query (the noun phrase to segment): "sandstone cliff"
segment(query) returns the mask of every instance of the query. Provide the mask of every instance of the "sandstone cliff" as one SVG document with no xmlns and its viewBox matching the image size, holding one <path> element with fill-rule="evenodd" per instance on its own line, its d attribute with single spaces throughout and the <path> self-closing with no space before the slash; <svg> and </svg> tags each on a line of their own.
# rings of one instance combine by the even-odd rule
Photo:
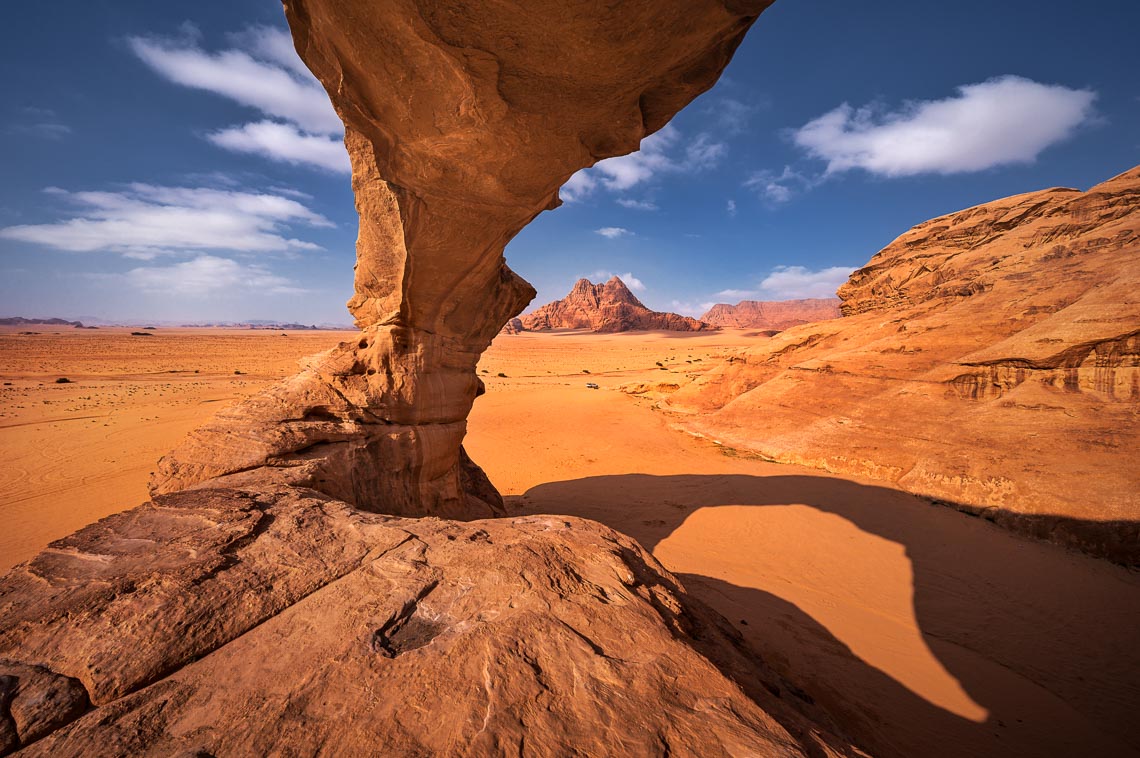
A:
<svg viewBox="0 0 1140 758">
<path fill-rule="evenodd" d="M 1050 189 L 998 200 L 919 224 L 881 251 L 839 290 L 845 318 L 792 328 L 673 394 L 669 407 L 688 414 L 682 425 L 732 446 L 753 449 L 770 458 L 880 478 L 1020 530 L 1129 563 L 1140 563 L 1140 471 L 1134 463 L 1140 440 L 1140 176 L 1138 167 L 1088 190 Z"/>
<path fill-rule="evenodd" d="M 523 329 L 531 331 L 558 329 L 587 329 L 597 332 L 612 332 L 658 330 L 683 331 L 701 331 L 711 329 L 710 324 L 677 314 L 650 310 L 633 294 L 619 277 L 615 276 L 603 284 L 594 284 L 586 279 L 579 279 L 565 298 L 548 304 L 521 318 Z"/>
<path fill-rule="evenodd" d="M 839 298 L 814 298 L 780 301 L 760 301 L 744 300 L 735 305 L 717 303 L 699 318 L 702 322 L 721 327 L 744 328 L 781 331 L 798 325 L 837 318 L 841 315 Z"/>
</svg>

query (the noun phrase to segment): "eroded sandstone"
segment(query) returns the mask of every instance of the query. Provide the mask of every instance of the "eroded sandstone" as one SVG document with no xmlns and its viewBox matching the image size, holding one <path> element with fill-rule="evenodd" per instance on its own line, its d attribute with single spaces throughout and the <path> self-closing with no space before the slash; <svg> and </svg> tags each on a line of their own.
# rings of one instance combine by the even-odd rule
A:
<svg viewBox="0 0 1140 758">
<path fill-rule="evenodd" d="M 765 346 L 728 359 L 721 367 L 669 396 L 669 407 L 686 414 L 680 424 L 730 446 L 752 449 L 769 458 L 882 479 L 1020 531 L 1131 564 L 1140 563 L 1140 475 L 1134 461 L 1140 437 L 1140 167 L 1087 190 L 1051 189 L 998 200 L 919 224 L 878 253 L 839 290 L 845 318 L 788 329 Z"/>
<path fill-rule="evenodd" d="M 299 54 L 322 82 L 345 126 L 360 224 L 352 313 L 363 333 L 359 344 L 347 343 L 313 361 L 304 372 L 229 411 L 163 459 L 151 486 L 154 493 L 170 493 L 223 476 L 243 486 L 285 482 L 304 484 L 372 511 L 478 517 L 497 512 L 494 490 L 470 493 L 463 482 L 485 479 L 460 455 L 466 417 L 481 387 L 474 365 L 491 340 L 534 296 L 534 290 L 506 266 L 502 249 L 536 215 L 559 204 L 558 189 L 574 172 L 604 158 L 630 152 L 718 78 L 745 33 L 770 0 L 579 3 L 569 10 L 554 5 L 396 0 L 392 2 L 285 0 L 285 8 Z"/>
</svg>

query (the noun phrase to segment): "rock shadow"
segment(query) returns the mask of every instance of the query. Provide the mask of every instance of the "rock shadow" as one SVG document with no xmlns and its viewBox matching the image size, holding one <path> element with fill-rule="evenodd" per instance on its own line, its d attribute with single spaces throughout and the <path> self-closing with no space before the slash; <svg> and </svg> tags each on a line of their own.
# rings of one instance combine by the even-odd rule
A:
<svg viewBox="0 0 1140 758">
<path fill-rule="evenodd" d="M 1140 651 L 1135 630 L 1140 627 L 1140 579 L 1127 569 L 1054 545 L 1019 536 L 962 512 L 932 505 L 929 501 L 891 489 L 826 476 L 672 475 L 627 474 L 545 483 L 507 500 L 509 510 L 573 515 L 597 520 L 634 537 L 653 552 L 668 538 L 684 533 L 686 522 L 702 509 L 805 507 L 844 519 L 861 531 L 898 544 L 909 562 L 914 618 L 929 653 L 987 715 L 974 721 L 938 705 L 860 657 L 816 618 L 768 588 L 740 586 L 725 579 L 673 568 L 692 595 L 714 608 L 736 625 L 753 651 L 825 709 L 865 749 L 878 756 L 1005 756 L 1140 755 L 1140 726 L 1133 717 L 1140 705 Z M 807 540 L 781 547 L 801 555 L 829 548 Z M 739 535 L 741 550 L 748 550 L 748 535 Z"/>
</svg>

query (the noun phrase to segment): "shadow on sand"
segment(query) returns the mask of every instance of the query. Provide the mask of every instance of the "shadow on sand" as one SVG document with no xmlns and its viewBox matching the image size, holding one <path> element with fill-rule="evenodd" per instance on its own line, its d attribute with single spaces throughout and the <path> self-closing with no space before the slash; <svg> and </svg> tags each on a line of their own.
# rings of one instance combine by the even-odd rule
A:
<svg viewBox="0 0 1140 758">
<path fill-rule="evenodd" d="M 911 572 L 890 578 L 911 584 L 914 617 L 927 650 L 985 715 L 973 720 L 940 706 L 864 660 L 812 615 L 780 596 L 781 581 L 755 581 L 762 586 L 738 586 L 723 577 L 684 572 L 704 565 L 671 566 L 691 593 L 737 625 L 750 648 L 827 710 L 863 748 L 878 756 L 1140 756 L 1140 579 L 1132 571 L 1055 546 L 1013 535 L 986 522 L 898 491 L 825 476 L 665 475 L 628 474 L 546 483 L 508 500 L 514 511 L 574 515 L 599 521 L 632 536 L 653 552 L 668 539 L 699 543 L 722 506 L 759 517 L 771 515 L 754 509 L 805 507 L 846 520 L 860 531 L 901 545 Z M 804 539 L 779 546 L 792 571 L 829 549 L 827 542 Z M 732 533 L 735 516 L 726 514 L 717 527 L 745 565 L 762 545 L 751 544 L 748 532 Z M 699 520 L 704 531 L 686 531 L 686 524 Z"/>
</svg>

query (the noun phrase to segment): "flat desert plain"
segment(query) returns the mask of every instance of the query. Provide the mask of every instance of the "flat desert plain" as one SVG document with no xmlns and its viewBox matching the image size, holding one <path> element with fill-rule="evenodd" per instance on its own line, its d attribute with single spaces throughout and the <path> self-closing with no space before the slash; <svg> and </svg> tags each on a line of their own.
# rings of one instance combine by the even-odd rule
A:
<svg viewBox="0 0 1140 758">
<path fill-rule="evenodd" d="M 529 333 L 499 336 L 479 365 L 488 392 L 474 403 L 466 446 L 517 513 L 571 514 L 601 521 L 636 538 L 678 576 L 690 591 L 734 623 L 745 641 L 804 689 L 783 696 L 809 698 L 829 709 L 858 740 L 879 755 L 1134 755 L 1140 744 L 1135 708 L 1140 699 L 1140 577 L 1119 566 L 1005 532 L 996 526 L 868 481 L 767 461 L 676 430 L 654 398 L 765 337 L 752 331 L 704 333 Z M 146 480 L 158 458 L 217 410 L 296 370 L 298 359 L 353 336 L 347 333 L 159 329 L 146 338 L 125 329 L 80 330 L 45 327 L 0 332 L 0 568 L 7 569 L 81 526 L 146 500 Z"/>
</svg>

